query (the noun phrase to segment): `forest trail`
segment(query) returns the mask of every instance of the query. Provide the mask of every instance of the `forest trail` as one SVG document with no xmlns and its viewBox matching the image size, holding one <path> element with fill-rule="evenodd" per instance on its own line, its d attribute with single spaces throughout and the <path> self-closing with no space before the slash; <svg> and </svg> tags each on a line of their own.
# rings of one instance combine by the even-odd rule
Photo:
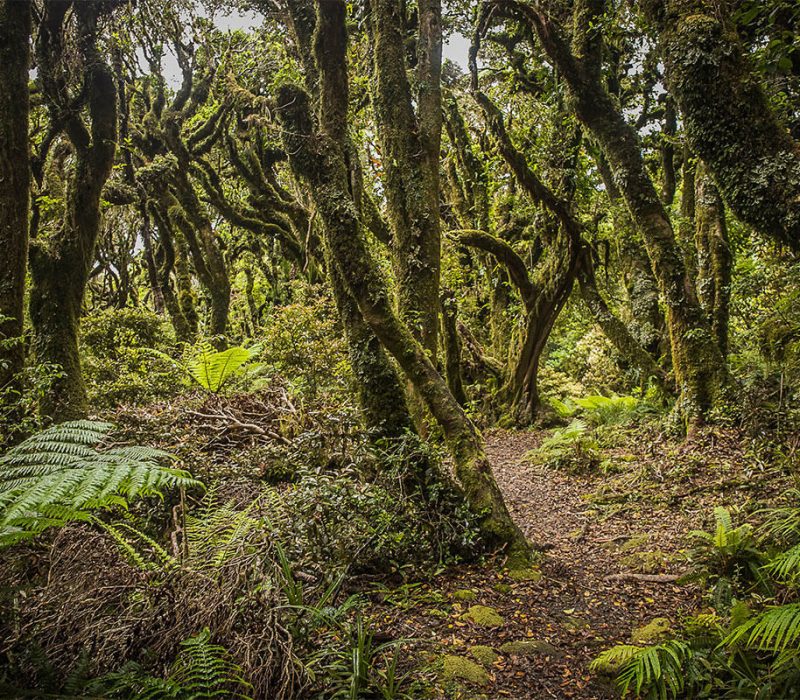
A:
<svg viewBox="0 0 800 700">
<path fill-rule="evenodd" d="M 614 497 L 606 507 L 590 496 L 609 478 L 601 473 L 577 476 L 540 465 L 525 457 L 542 442 L 543 432 L 495 431 L 486 434 L 486 450 L 513 516 L 531 542 L 543 551 L 539 579 L 518 580 L 493 559 L 483 565 L 458 565 L 398 606 L 397 597 L 384 601 L 398 608 L 381 610 L 397 634 L 423 642 L 432 664 L 443 657 L 476 660 L 475 647 L 490 647 L 498 656 L 483 663 L 487 673 L 476 683 L 436 680 L 442 698 L 470 700 L 477 698 L 513 698 L 517 700 L 556 698 L 602 699 L 619 697 L 611 685 L 588 670 L 589 663 L 599 652 L 618 643 L 630 643 L 632 632 L 653 622 L 675 624 L 681 615 L 697 607 L 697 590 L 673 583 L 611 578 L 622 573 L 674 574 L 687 566 L 677 554 L 690 530 L 697 527 L 701 509 L 686 511 L 679 498 L 671 498 L 673 506 L 634 497 L 631 505 Z M 473 606 L 487 606 L 503 619 L 491 626 L 464 619 Z M 643 454 L 636 457 L 656 462 L 665 455 Z M 627 454 L 635 472 L 640 464 Z M 651 448 L 641 443 L 643 453 Z"/>
</svg>

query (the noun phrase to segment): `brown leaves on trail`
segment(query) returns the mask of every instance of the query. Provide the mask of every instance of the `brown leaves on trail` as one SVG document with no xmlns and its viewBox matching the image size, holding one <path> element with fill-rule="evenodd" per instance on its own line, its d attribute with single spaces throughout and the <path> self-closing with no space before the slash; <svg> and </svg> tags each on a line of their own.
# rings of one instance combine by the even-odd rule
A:
<svg viewBox="0 0 800 700">
<path fill-rule="evenodd" d="M 540 581 L 517 581 L 502 569 L 502 559 L 452 569 L 428 585 L 416 588 L 414 595 L 399 607 L 389 595 L 375 606 L 380 612 L 380 627 L 395 635 L 415 638 L 414 648 L 431 670 L 427 675 L 444 699 L 446 683 L 436 675 L 436 664 L 442 653 L 470 658 L 473 647 L 489 647 L 499 655 L 488 669 L 492 680 L 490 688 L 471 688 L 466 684 L 454 697 L 535 700 L 550 698 L 602 699 L 618 697 L 611 684 L 588 672 L 588 664 L 599 652 L 615 644 L 629 642 L 632 630 L 660 617 L 674 622 L 700 604 L 697 589 L 678 585 L 674 579 L 688 567 L 681 554 L 689 531 L 703 527 L 716 504 L 767 498 L 784 486 L 782 475 L 751 482 L 747 489 L 738 488 L 758 461 L 747 453 L 740 436 L 724 431 L 695 436 L 692 443 L 672 441 L 643 429 L 619 429 L 614 436 L 614 448 L 603 451 L 612 466 L 608 472 L 577 476 L 546 468 L 525 456 L 541 442 L 542 433 L 495 431 L 487 437 L 487 452 L 512 514 L 531 541 L 544 546 Z M 490 607 L 505 620 L 501 627 L 472 625 L 461 617 L 474 605 Z"/>
</svg>

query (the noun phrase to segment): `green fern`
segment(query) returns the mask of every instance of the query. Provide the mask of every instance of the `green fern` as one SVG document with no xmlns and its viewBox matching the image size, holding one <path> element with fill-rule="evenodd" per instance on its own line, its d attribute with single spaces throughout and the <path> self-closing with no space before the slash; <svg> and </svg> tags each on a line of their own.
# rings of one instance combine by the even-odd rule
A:
<svg viewBox="0 0 800 700">
<path fill-rule="evenodd" d="M 787 551 L 780 554 L 773 558 L 764 568 L 769 574 L 773 576 L 776 580 L 786 582 L 794 582 L 800 579 L 800 545 L 797 545 Z"/>
<path fill-rule="evenodd" d="M 237 698 L 245 700 L 250 697 L 246 692 L 252 687 L 242 676 L 241 668 L 229 660 L 227 651 L 224 647 L 210 643 L 210 631 L 206 628 L 200 633 L 181 642 L 181 650 L 165 679 L 148 675 L 136 664 L 129 664 L 120 671 L 106 675 L 90 684 L 88 690 L 112 697 L 135 697 L 139 700 L 159 700 L 165 698 L 181 700 L 201 700 L 221 698 Z"/>
<path fill-rule="evenodd" d="M 617 669 L 617 681 L 623 696 L 632 691 L 638 697 L 656 698 L 660 700 L 682 697 L 686 684 L 686 666 L 693 656 L 691 648 L 680 640 L 671 640 L 660 644 L 644 647 L 621 645 L 612 648 L 599 655 L 590 666 L 593 671 L 604 671 Z"/>
<path fill-rule="evenodd" d="M 31 537 L 49 527 L 63 525 L 69 522 L 91 520 L 93 511 L 114 506 L 126 507 L 129 500 L 138 497 L 160 495 L 166 487 L 199 485 L 187 472 L 161 465 L 174 458 L 164 451 L 140 446 L 97 448 L 112 428 L 111 424 L 89 421 L 75 421 L 54 426 L 29 438 L 0 456 L 0 548 Z"/>
<path fill-rule="evenodd" d="M 185 371 L 203 388 L 213 393 L 219 393 L 225 384 L 259 353 L 259 348 L 246 349 L 238 346 L 217 352 L 208 342 L 204 341 L 200 344 L 200 352 L 185 362 Z"/>
<path fill-rule="evenodd" d="M 780 653 L 791 652 L 797 652 L 800 641 L 800 603 L 793 603 L 770 608 L 735 628 L 723 643 L 728 646 L 743 642 L 745 646 L 763 651 L 771 651 Z"/>
<path fill-rule="evenodd" d="M 599 395 L 593 395 L 582 398 L 574 399 L 574 403 L 583 410 L 587 420 L 594 425 L 616 425 L 630 422 L 635 416 L 641 402 L 636 397 L 614 395 L 610 397 Z"/>
</svg>

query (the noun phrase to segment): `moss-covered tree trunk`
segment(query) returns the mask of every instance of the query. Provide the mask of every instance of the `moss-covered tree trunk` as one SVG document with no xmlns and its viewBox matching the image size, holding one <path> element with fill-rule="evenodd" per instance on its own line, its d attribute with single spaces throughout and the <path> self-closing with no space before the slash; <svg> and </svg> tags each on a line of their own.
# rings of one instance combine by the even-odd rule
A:
<svg viewBox="0 0 800 700">
<path fill-rule="evenodd" d="M 605 89 L 595 65 L 576 57 L 562 38 L 558 29 L 545 15 L 529 6 L 524 6 L 525 15 L 530 21 L 542 45 L 563 76 L 568 87 L 574 111 L 583 124 L 589 129 L 602 149 L 633 220 L 641 233 L 667 312 L 667 320 L 675 378 L 681 393 L 681 411 L 691 421 L 704 419 L 726 390 L 729 376 L 725 362 L 690 279 L 669 217 L 647 171 L 637 134 L 618 109 Z M 601 11 L 603 3 L 597 0 L 593 12 Z M 587 3 L 576 3 L 576 17 L 581 6 Z M 598 31 L 593 24 L 589 31 Z"/>
<path fill-rule="evenodd" d="M 441 426 L 453 456 L 457 476 L 470 506 L 480 517 L 483 532 L 489 542 L 510 544 L 515 553 L 524 554 L 529 547 L 506 509 L 502 496 L 492 476 L 479 433 L 458 404 L 421 344 L 393 310 L 386 285 L 367 247 L 357 208 L 349 193 L 347 155 L 351 150 L 347 142 L 348 85 L 346 63 L 345 2 L 334 1 L 318 4 L 318 23 L 315 55 L 322 79 L 320 125 L 314 125 L 308 96 L 302 89 L 287 85 L 282 87 L 278 95 L 279 115 L 284 127 L 283 136 L 292 167 L 296 174 L 308 181 L 325 233 L 331 256 L 361 313 L 383 345 L 394 357 Z"/>
<path fill-rule="evenodd" d="M 777 120 L 771 111 L 764 92 L 752 73 L 732 25 L 725 14 L 725 4 L 714 0 L 650 0 L 642 4 L 647 14 L 659 29 L 668 85 L 681 110 L 684 130 L 691 148 L 710 170 L 726 203 L 734 214 L 763 234 L 789 246 L 796 251 L 800 250 L 800 146 Z"/>
<path fill-rule="evenodd" d="M 729 311 L 731 290 L 732 258 L 728 237 L 724 206 L 719 192 L 704 165 L 700 164 L 697 171 L 696 180 L 695 215 L 697 260 L 698 264 L 697 281 L 698 296 L 711 324 L 713 332 L 723 356 L 727 357 L 728 345 Z"/>
<path fill-rule="evenodd" d="M 442 337 L 444 349 L 444 357 L 445 371 L 448 387 L 459 405 L 466 406 L 467 398 L 463 383 L 462 370 L 462 353 L 461 341 L 458 333 L 457 312 L 457 302 L 454 293 L 446 289 L 441 295 L 442 323 Z"/>
<path fill-rule="evenodd" d="M 367 427 L 375 438 L 397 438 L 415 429 L 400 376 L 379 340 L 360 312 L 358 305 L 330 254 L 330 249 L 326 247 L 327 268 L 338 313 L 343 325 L 348 346 L 348 356 L 356 379 L 359 403 Z M 309 93 L 316 96 L 317 109 L 321 108 L 320 99 L 320 88 L 336 89 L 329 83 L 320 86 L 319 72 L 314 54 L 314 38 L 316 34 L 324 41 L 325 32 L 316 33 L 317 15 L 313 2 L 309 0 L 292 0 L 289 4 L 292 30 L 299 50 Z M 364 191 L 357 153 L 345 133 L 347 122 L 343 119 L 336 132 L 338 139 L 348 145 L 347 164 L 350 174 L 349 195 L 358 208 L 362 222 L 384 243 L 390 243 L 392 235 L 371 197 Z M 337 97 L 327 95 L 326 104 Z"/>
<path fill-rule="evenodd" d="M 103 8 L 99 3 L 76 2 L 72 5 L 83 81 L 81 88 L 86 94 L 87 125 L 80 114 L 69 110 L 69 96 L 65 94 L 66 72 L 64 48 L 65 18 L 70 5 L 47 6 L 45 17 L 40 27 L 37 48 L 37 62 L 43 91 L 54 118 L 64 119 L 64 128 L 74 152 L 73 163 L 68 176 L 64 219 L 49 237 L 32 242 L 30 254 L 31 278 L 30 313 L 34 331 L 34 346 L 37 362 L 60 366 L 62 374 L 55 379 L 41 406 L 43 414 L 57 421 L 85 416 L 87 409 L 86 391 L 81 371 L 78 341 L 80 318 L 85 290 L 93 260 L 99 230 L 101 193 L 112 169 L 116 148 L 117 106 L 113 74 L 97 47 L 97 19 Z"/>
<path fill-rule="evenodd" d="M 382 162 L 386 173 L 385 186 L 388 212 L 393 234 L 393 256 L 400 314 L 434 359 L 437 353 L 439 320 L 440 249 L 439 188 L 439 155 L 442 121 L 440 77 L 441 65 L 441 8 L 437 0 L 423 0 L 419 4 L 419 32 L 417 46 L 417 95 L 413 95 L 406 71 L 406 44 L 403 30 L 405 3 L 400 0 L 370 0 L 371 14 L 370 37 L 374 59 L 374 81 L 373 98 L 382 152 Z"/>
<path fill-rule="evenodd" d="M 176 173 L 176 196 L 172 199 L 168 212 L 170 220 L 182 237 L 190 254 L 197 276 L 208 295 L 210 310 L 210 316 L 207 331 L 215 340 L 222 347 L 227 329 L 231 297 L 231 287 L 226 261 L 210 219 L 196 193 L 191 182 L 185 173 Z"/>
<path fill-rule="evenodd" d="M 28 229 L 30 180 L 28 121 L 29 117 L 28 74 L 30 64 L 31 6 L 29 0 L 0 0 L 0 244 L 3 250 L 0 260 L 0 391 L 16 388 L 18 374 L 22 370 L 24 361 L 23 330 L 23 310 L 28 251 Z"/>
<path fill-rule="evenodd" d="M 598 289 L 590 250 L 586 249 L 582 252 L 580 269 L 578 277 L 581 291 L 581 296 L 595 321 L 623 358 L 638 372 L 641 384 L 645 387 L 652 378 L 662 389 L 666 387 L 666 377 L 654 359 L 629 331 L 627 327 L 611 310 Z"/>
</svg>

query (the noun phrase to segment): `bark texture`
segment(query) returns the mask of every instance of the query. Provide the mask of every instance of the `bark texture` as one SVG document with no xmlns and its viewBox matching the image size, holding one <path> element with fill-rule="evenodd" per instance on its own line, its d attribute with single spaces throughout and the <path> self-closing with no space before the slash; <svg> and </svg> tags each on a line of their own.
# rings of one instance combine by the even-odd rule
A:
<svg viewBox="0 0 800 700">
<path fill-rule="evenodd" d="M 98 3 L 76 2 L 72 3 L 48 3 L 40 26 L 37 47 L 37 63 L 42 87 L 52 119 L 61 122 L 74 154 L 74 161 L 68 174 L 64 221 L 46 238 L 32 242 L 30 253 L 32 283 L 30 299 L 30 312 L 34 330 L 34 349 L 38 362 L 60 366 L 62 372 L 44 398 L 41 408 L 43 414 L 56 421 L 68 420 L 84 416 L 87 410 L 85 386 L 81 372 L 78 341 L 80 319 L 85 289 L 90 273 L 100 226 L 100 202 L 103 188 L 111 172 L 116 151 L 117 97 L 113 74 L 97 47 L 97 21 L 103 6 Z M 74 19 L 82 77 L 81 91 L 86 101 L 86 118 L 71 108 L 66 79 L 64 38 L 66 15 L 71 6 Z"/>
<path fill-rule="evenodd" d="M 753 75 L 733 27 L 725 20 L 724 5 L 715 0 L 650 0 L 642 4 L 646 12 L 659 28 L 668 84 L 681 110 L 684 129 L 693 152 L 702 159 L 712 174 L 725 201 L 735 215 L 763 234 L 800 251 L 800 146 L 777 120 L 770 109 L 764 92 Z"/>
<path fill-rule="evenodd" d="M 16 388 L 16 380 L 24 365 L 23 324 L 23 310 L 28 249 L 28 224 L 31 180 L 28 129 L 29 112 L 28 73 L 30 62 L 31 6 L 28 0 L 0 0 L 0 111 L 0 243 L 4 251 L 0 259 L 0 391 Z"/>
<path fill-rule="evenodd" d="M 316 125 L 312 116 L 308 94 L 298 87 L 286 85 L 278 91 L 279 115 L 284 127 L 283 134 L 293 171 L 309 182 L 318 212 L 324 223 L 325 236 L 331 256 L 361 313 L 376 335 L 402 368 L 441 426 L 453 456 L 457 475 L 470 505 L 481 518 L 484 533 L 491 542 L 510 544 L 521 553 L 527 552 L 527 544 L 510 517 L 494 479 L 478 432 L 456 401 L 420 343 L 393 310 L 386 285 L 367 247 L 357 208 L 349 193 L 348 146 L 346 133 L 347 95 L 345 2 L 332 1 L 318 4 L 318 31 L 325 33 L 324 51 L 318 50 L 316 56 L 322 82 L 320 123 Z"/>
</svg>

